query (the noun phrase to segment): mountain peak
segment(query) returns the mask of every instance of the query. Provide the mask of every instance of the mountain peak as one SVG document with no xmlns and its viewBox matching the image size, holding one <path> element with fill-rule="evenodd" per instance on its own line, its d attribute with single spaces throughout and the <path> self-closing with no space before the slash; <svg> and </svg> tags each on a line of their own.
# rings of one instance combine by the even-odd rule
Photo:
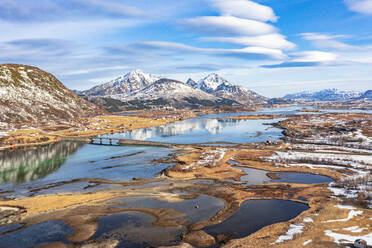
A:
<svg viewBox="0 0 372 248">
<path fill-rule="evenodd" d="M 194 80 L 190 79 L 187 82 L 188 85 L 218 97 L 224 98 L 236 101 L 243 104 L 258 104 L 266 102 L 266 98 L 252 91 L 248 90 L 241 86 L 231 83 L 217 74 L 218 73 L 212 73 L 201 79 L 196 83 Z"/>
<path fill-rule="evenodd" d="M 81 94 L 93 96 L 107 96 L 119 94 L 127 94 L 132 92 L 137 91 L 150 85 L 161 78 L 160 77 L 145 73 L 141 69 L 137 69 L 127 73 L 124 75 L 104 84 L 96 86 L 91 89 L 81 92 Z"/>
<path fill-rule="evenodd" d="M 222 84 L 227 82 L 228 81 L 221 77 L 216 73 L 212 73 L 210 74 L 204 78 L 198 81 L 198 88 L 204 91 L 209 93 L 214 91 Z"/>
</svg>

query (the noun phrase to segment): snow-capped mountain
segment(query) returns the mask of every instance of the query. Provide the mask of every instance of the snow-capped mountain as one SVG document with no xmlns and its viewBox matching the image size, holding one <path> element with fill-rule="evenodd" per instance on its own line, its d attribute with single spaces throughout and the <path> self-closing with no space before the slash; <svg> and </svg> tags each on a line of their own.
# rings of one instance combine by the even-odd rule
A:
<svg viewBox="0 0 372 248">
<path fill-rule="evenodd" d="M 115 99 L 126 100 L 132 100 L 136 99 L 151 100 L 156 99 L 160 97 L 166 99 L 181 99 L 187 97 L 195 97 L 199 99 L 213 100 L 217 100 L 218 98 L 210 94 L 208 94 L 198 89 L 193 88 L 180 81 L 164 78 L 163 78 L 146 87 L 141 90 L 137 91 L 130 95 L 111 95 L 111 97 Z"/>
<path fill-rule="evenodd" d="M 372 99 L 372 90 L 367 90 L 367 91 L 363 93 L 360 97 L 361 98 Z"/>
<path fill-rule="evenodd" d="M 84 91 L 80 91 L 79 94 L 91 96 L 106 96 L 122 94 L 128 94 L 142 89 L 150 85 L 161 78 L 161 77 L 156 76 L 142 72 L 139 68 L 126 74 L 111 81 L 101 85 L 96 86 L 88 90 Z"/>
<path fill-rule="evenodd" d="M 214 95 L 218 97 L 229 99 L 236 101 L 242 104 L 261 104 L 266 103 L 267 99 L 253 91 L 245 89 L 244 87 L 230 83 L 225 79 L 221 77 L 216 73 L 212 73 L 197 82 L 191 79 L 187 80 L 187 84 L 193 87 Z"/>
<path fill-rule="evenodd" d="M 242 87 L 230 83 L 216 74 L 212 74 L 196 82 L 190 79 L 185 83 L 175 80 L 159 77 L 144 73 L 140 70 L 136 70 L 109 82 L 78 93 L 85 96 L 86 99 L 102 106 L 111 111 L 120 111 L 130 109 L 141 109 L 155 107 L 174 107 L 179 108 L 188 107 L 192 108 L 206 106 L 212 107 L 222 105 L 257 104 L 265 103 L 267 99 L 257 94 Z"/>
<path fill-rule="evenodd" d="M 342 91 L 335 89 L 326 89 L 321 91 L 311 92 L 305 91 L 293 94 L 288 94 L 284 96 L 284 98 L 292 100 L 301 101 L 334 101 L 347 100 L 361 97 L 362 93 L 363 92 L 353 91 Z"/>
<path fill-rule="evenodd" d="M 190 86 L 203 90 L 205 92 L 210 93 L 214 93 L 220 85 L 227 83 L 228 83 L 228 81 L 224 79 L 217 74 L 215 73 L 211 73 L 206 77 L 202 79 L 201 79 L 195 84 Z M 193 81 L 192 79 L 189 79 L 188 82 Z"/>
<path fill-rule="evenodd" d="M 93 116 L 105 113 L 101 108 L 81 98 L 68 89 L 51 74 L 34 67 L 24 65 L 8 64 L 2 64 L 0 67 L 0 127 L 10 123 L 34 122 L 38 123 L 52 121 L 73 120 L 78 117 L 89 116 Z"/>
<path fill-rule="evenodd" d="M 231 101 L 214 96 L 203 91 L 192 87 L 182 82 L 175 80 L 163 78 L 146 87 L 131 94 L 122 94 L 110 95 L 111 98 L 127 102 L 139 102 L 146 103 L 150 105 L 162 104 L 163 106 L 176 107 L 196 107 L 196 105 L 201 106 L 214 106 L 224 104 L 230 105 L 234 103 L 234 101 Z"/>
</svg>

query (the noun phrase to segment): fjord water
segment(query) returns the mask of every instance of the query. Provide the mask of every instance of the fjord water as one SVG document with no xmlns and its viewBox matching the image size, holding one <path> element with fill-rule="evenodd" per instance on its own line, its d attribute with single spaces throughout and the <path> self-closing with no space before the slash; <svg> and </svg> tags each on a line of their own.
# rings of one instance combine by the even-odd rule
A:
<svg viewBox="0 0 372 248">
<path fill-rule="evenodd" d="M 269 125 L 282 120 L 285 118 L 264 119 L 248 120 L 228 119 L 232 117 L 251 115 L 281 115 L 310 114 L 307 112 L 300 112 L 305 106 L 292 106 L 281 108 L 265 108 L 261 110 L 250 112 L 224 113 L 211 114 L 185 120 L 179 121 L 156 127 L 139 129 L 127 132 L 105 135 L 102 137 L 113 138 L 140 140 L 170 143 L 191 144 L 220 142 L 243 143 L 247 143 L 264 142 L 269 139 L 272 141 L 276 141 L 283 137 L 282 130 Z"/>
<path fill-rule="evenodd" d="M 226 142 L 239 143 L 246 143 L 263 142 L 269 139 L 275 141 L 283 137 L 282 130 L 271 126 L 270 123 L 274 123 L 284 119 L 280 118 L 265 120 L 261 119 L 253 120 L 246 120 L 229 119 L 227 118 L 245 115 L 278 114 L 297 114 L 302 112 L 297 112 L 303 107 L 297 106 L 296 107 L 264 109 L 259 111 L 253 112 L 225 113 L 212 114 L 166 124 L 166 125 L 156 127 L 139 129 L 127 132 L 103 136 L 105 137 L 162 142 L 169 143 L 191 144 L 198 143 Z"/>
</svg>

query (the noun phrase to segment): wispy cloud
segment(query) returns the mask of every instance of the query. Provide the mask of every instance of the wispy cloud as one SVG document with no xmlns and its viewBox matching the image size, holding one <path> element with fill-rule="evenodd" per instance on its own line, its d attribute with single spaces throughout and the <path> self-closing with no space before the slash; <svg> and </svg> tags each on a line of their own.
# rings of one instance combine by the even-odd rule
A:
<svg viewBox="0 0 372 248">
<path fill-rule="evenodd" d="M 349 9 L 352 11 L 364 14 L 372 15 L 372 0 L 344 0 L 344 1 Z"/>
<path fill-rule="evenodd" d="M 238 36 L 243 35 L 255 35 L 266 34 L 276 32 L 276 28 L 269 24 L 263 22 L 252 20 L 240 18 L 232 16 L 201 16 L 203 17 L 198 17 L 186 19 L 184 22 L 188 27 L 194 31 L 216 35 L 234 35 Z"/>
<path fill-rule="evenodd" d="M 334 36 L 324 34 L 316 33 L 304 33 L 300 34 L 303 38 L 312 42 L 315 47 L 327 49 L 343 50 L 347 51 L 348 50 L 353 50 L 360 49 L 360 47 L 355 46 L 347 44 L 343 42 L 337 40 L 335 39 L 344 38 L 348 36 L 340 35 L 332 35 Z"/>
<path fill-rule="evenodd" d="M 335 63 L 338 56 L 337 54 L 328 52 L 316 51 L 301 51 L 303 52 L 299 52 L 290 54 L 290 59 L 287 61 L 278 64 L 266 65 L 261 66 L 261 67 L 266 68 L 276 68 L 297 67 L 305 67 L 324 66 L 335 65 L 338 63 Z"/>
<path fill-rule="evenodd" d="M 252 1 L 246 0 L 228 0 L 230 1 L 222 0 L 210 0 L 213 6 L 223 15 L 231 16 L 235 16 L 241 18 L 251 19 L 265 22 L 268 21 L 276 22 L 278 18 L 275 14 L 272 8 Z"/>
<path fill-rule="evenodd" d="M 94 0 L 66 0 L 62 1 L 50 0 L 40 0 L 36 1 L 22 0 L 1 0 L 0 9 L 0 19 L 19 22 L 20 21 L 43 21 L 47 22 L 51 21 L 64 19 L 79 16 L 79 19 L 86 18 L 98 17 L 102 18 L 106 17 L 117 17 L 121 18 L 132 17 L 141 17 L 149 14 L 150 13 L 129 4 L 126 4 L 120 1 Z"/>
<path fill-rule="evenodd" d="M 286 58 L 282 51 L 278 49 L 267 48 L 261 47 L 248 47 L 237 49 L 210 48 L 203 48 L 187 45 L 181 43 L 152 41 L 147 41 L 145 42 L 139 42 L 131 44 L 129 48 L 142 49 L 150 49 L 161 52 L 178 52 L 199 53 L 209 54 L 217 56 L 235 57 L 243 59 L 248 59 L 252 60 L 261 59 L 282 59 Z M 130 49 L 124 48 L 123 53 Z"/>
<path fill-rule="evenodd" d="M 247 46 L 256 46 L 268 48 L 281 49 L 285 50 L 289 49 L 293 49 L 297 47 L 296 46 L 295 44 L 286 40 L 286 37 L 282 35 L 277 33 L 272 33 L 274 34 L 269 34 L 257 36 L 230 37 L 205 37 L 201 38 L 201 40 L 206 41 L 213 41 L 220 42 L 237 44 Z"/>
<path fill-rule="evenodd" d="M 291 61 L 296 62 L 325 62 L 323 63 L 330 62 L 336 60 L 336 59 L 338 55 L 334 53 L 329 52 L 317 51 L 303 51 L 301 52 L 294 53 L 291 55 L 295 58 Z"/>
<path fill-rule="evenodd" d="M 317 62 L 284 62 L 279 64 L 265 65 L 263 65 L 260 67 L 269 69 L 282 68 L 287 68 L 304 67 L 311 67 L 318 66 L 321 64 Z"/>
<path fill-rule="evenodd" d="M 144 23 L 141 21 L 130 19 L 99 19 L 93 20 L 80 20 L 74 21 L 68 20 L 64 20 L 49 22 L 37 22 L 21 23 L 4 21 L 0 21 L 0 29 L 5 35 L 0 36 L 0 41 L 8 41 L 18 39 L 18 40 L 25 39 L 52 39 L 81 40 L 81 38 L 90 38 L 93 36 L 100 36 L 122 28 L 126 28 L 136 26 Z"/>
</svg>

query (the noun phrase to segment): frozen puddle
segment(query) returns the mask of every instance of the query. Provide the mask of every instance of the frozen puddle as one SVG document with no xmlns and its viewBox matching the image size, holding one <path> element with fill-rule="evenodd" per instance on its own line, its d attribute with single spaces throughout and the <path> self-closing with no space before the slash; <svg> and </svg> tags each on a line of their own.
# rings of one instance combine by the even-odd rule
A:
<svg viewBox="0 0 372 248">
<path fill-rule="evenodd" d="M 233 167 L 242 170 L 247 174 L 241 177 L 240 181 L 246 185 L 252 185 L 270 183 L 276 182 L 297 183 L 309 184 L 322 183 L 326 183 L 334 181 L 329 177 L 321 175 L 311 174 L 306 173 L 288 172 L 273 172 L 271 173 L 277 177 L 277 179 L 272 179 L 267 176 L 268 171 L 250 168 L 242 167 Z"/>
</svg>

